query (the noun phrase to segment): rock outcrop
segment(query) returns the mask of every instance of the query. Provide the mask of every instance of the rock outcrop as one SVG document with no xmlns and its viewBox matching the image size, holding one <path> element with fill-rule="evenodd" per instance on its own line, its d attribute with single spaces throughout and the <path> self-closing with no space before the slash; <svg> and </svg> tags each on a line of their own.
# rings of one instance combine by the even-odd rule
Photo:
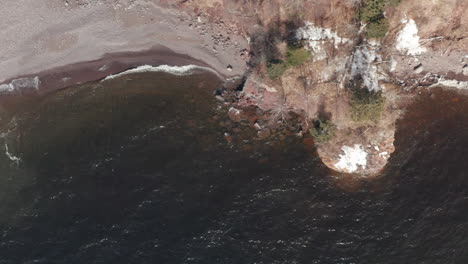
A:
<svg viewBox="0 0 468 264">
<path fill-rule="evenodd" d="M 355 18 L 365 8 L 368 1 L 266 1 L 262 2 L 242 1 L 243 5 L 237 5 L 230 1 L 217 0 L 195 5 L 188 0 L 187 6 L 214 19 L 222 17 L 233 24 L 251 40 L 251 67 L 239 102 L 239 106 L 256 105 L 268 112 L 284 108 L 303 113 L 309 121 L 304 124 L 303 130 L 314 129 L 314 120 L 324 120 L 333 125 L 333 137 L 328 137 L 326 142 L 316 141 L 317 151 L 325 164 L 336 171 L 366 175 L 375 175 L 383 169 L 394 150 L 393 144 L 397 120 L 420 88 L 438 85 L 465 88 L 467 79 L 468 27 L 466 1 L 453 0 L 441 2 L 399 1 L 382 1 L 381 20 L 386 25 L 385 32 L 378 38 L 370 37 L 371 24 Z M 274 60 L 287 60 L 287 46 L 298 43 L 310 52 L 313 57 L 300 66 L 286 67 L 279 78 L 268 78 L 268 62 Z M 359 105 L 355 94 L 358 89 L 366 89 L 371 94 L 381 95 L 382 101 L 377 97 L 372 105 Z M 355 111 L 367 111 L 366 108 L 379 113 L 360 113 Z M 366 114 L 376 114 L 370 117 Z"/>
</svg>

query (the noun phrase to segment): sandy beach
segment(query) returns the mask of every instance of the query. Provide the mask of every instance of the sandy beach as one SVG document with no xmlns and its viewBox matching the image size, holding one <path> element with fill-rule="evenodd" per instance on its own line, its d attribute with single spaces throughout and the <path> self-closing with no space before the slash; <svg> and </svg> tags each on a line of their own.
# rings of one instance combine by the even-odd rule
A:
<svg viewBox="0 0 468 264">
<path fill-rule="evenodd" d="M 200 17 L 193 17 L 176 8 L 164 7 L 157 1 L 106 1 L 22 0 L 20 1 L 7 1 L 0 6 L 0 34 L 2 38 L 0 45 L 0 84 L 11 84 L 13 80 L 20 79 L 15 85 L 23 89 L 37 88 L 41 93 L 88 81 L 97 80 L 109 75 L 142 65 L 160 65 L 165 64 L 174 66 L 197 65 L 212 68 L 225 78 L 241 74 L 245 71 L 247 40 L 242 36 L 231 34 L 227 35 L 222 27 L 212 23 L 205 23 Z M 33 86 L 35 77 L 40 78 L 37 87 Z"/>
</svg>

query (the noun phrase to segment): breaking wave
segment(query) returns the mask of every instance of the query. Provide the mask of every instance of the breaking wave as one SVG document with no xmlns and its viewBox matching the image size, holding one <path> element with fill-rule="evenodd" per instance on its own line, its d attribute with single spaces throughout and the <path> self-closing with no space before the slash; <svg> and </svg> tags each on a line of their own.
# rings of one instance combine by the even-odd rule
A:
<svg viewBox="0 0 468 264">
<path fill-rule="evenodd" d="M 25 78 L 21 78 L 12 80 L 10 83 L 2 84 L 0 86 L 0 93 L 11 93 L 17 91 L 21 92 L 21 91 L 33 89 L 38 90 L 40 85 L 40 80 L 38 76 L 34 76 L 36 77 Z"/>
<path fill-rule="evenodd" d="M 112 75 L 110 75 L 103 79 L 104 81 L 120 77 L 126 75 L 135 73 L 154 72 L 164 72 L 180 76 L 184 76 L 193 74 L 197 70 L 199 70 L 211 72 L 219 76 L 219 73 L 214 70 L 210 68 L 194 65 L 175 66 L 163 65 L 155 66 L 147 65 L 144 65 L 119 73 Z"/>
</svg>

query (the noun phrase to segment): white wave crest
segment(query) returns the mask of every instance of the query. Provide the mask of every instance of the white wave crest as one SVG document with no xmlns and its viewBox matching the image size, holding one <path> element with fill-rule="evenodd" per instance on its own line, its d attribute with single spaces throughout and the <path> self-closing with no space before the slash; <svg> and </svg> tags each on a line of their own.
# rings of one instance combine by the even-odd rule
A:
<svg viewBox="0 0 468 264">
<path fill-rule="evenodd" d="M 9 93 L 13 91 L 14 91 L 14 87 L 9 83 L 8 84 L 4 84 L 0 85 L 0 93 Z"/>
<path fill-rule="evenodd" d="M 144 65 L 119 73 L 112 75 L 107 76 L 103 81 L 104 81 L 120 77 L 126 75 L 135 73 L 154 72 L 164 72 L 180 76 L 191 75 L 196 70 L 202 70 L 211 72 L 219 76 L 217 72 L 210 68 L 194 65 L 175 66 L 163 65 L 155 66 L 147 65 Z"/>
<path fill-rule="evenodd" d="M 5 155 L 12 161 L 18 165 L 22 160 L 18 157 L 10 153 L 9 150 L 7 143 L 5 141 Z"/>
</svg>

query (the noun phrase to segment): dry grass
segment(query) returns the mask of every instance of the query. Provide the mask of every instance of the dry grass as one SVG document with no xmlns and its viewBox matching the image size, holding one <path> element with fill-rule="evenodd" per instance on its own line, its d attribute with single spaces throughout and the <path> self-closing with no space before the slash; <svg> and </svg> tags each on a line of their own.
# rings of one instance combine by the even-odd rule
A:
<svg viewBox="0 0 468 264">
<path fill-rule="evenodd" d="M 351 101 L 351 116 L 353 121 L 361 123 L 374 123 L 378 121 L 381 117 L 384 109 L 385 103 L 385 97 L 383 97 L 381 92 L 376 92 L 370 91 L 367 89 L 360 88 L 362 89 L 355 89 L 352 96 Z"/>
</svg>

